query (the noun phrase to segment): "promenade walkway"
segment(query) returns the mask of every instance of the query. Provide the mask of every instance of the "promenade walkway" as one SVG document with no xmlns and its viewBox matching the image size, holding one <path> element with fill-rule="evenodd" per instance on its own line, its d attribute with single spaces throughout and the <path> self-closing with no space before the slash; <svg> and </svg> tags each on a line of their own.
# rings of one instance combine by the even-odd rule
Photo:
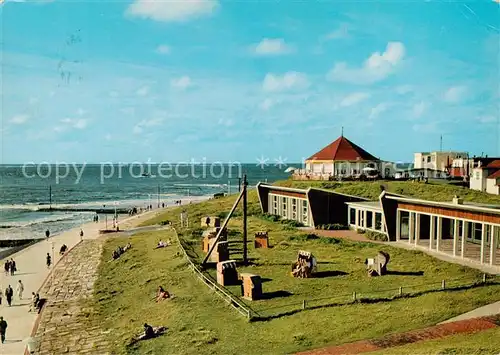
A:
<svg viewBox="0 0 500 355">
<path fill-rule="evenodd" d="M 101 329 L 99 323 L 92 315 L 91 310 L 84 307 L 92 307 L 94 281 L 97 277 L 97 271 L 100 261 L 103 238 L 95 240 L 86 240 L 79 244 L 55 267 L 54 272 L 58 276 L 54 278 L 50 277 L 42 289 L 42 293 L 48 300 L 43 310 L 35 336 L 37 342 L 36 355 L 69 354 L 106 354 L 108 350 L 105 329 Z"/>
<path fill-rule="evenodd" d="M 50 270 L 46 267 L 46 253 L 53 254 L 53 266 L 60 260 L 59 249 L 64 243 L 71 249 L 80 242 L 80 228 L 76 228 L 51 238 L 47 241 L 42 241 L 26 248 L 8 257 L 8 259 L 13 258 L 16 262 L 18 272 L 13 276 L 7 276 L 2 272 L 0 278 L 0 289 L 3 293 L 9 283 L 14 290 L 19 279 L 24 285 L 24 291 L 23 300 L 19 300 L 16 294 L 11 308 L 5 304 L 5 296 L 0 309 L 0 314 L 7 321 L 8 325 L 5 344 L 0 344 L 0 354 L 11 355 L 23 355 L 26 345 L 26 340 L 30 337 L 37 315 L 28 312 L 32 292 L 38 292 L 49 275 Z M 135 216 L 124 218 L 120 221 L 120 230 L 130 228 L 152 217 L 162 210 L 154 210 Z M 94 223 L 90 222 L 82 226 L 84 233 L 84 240 L 95 239 L 99 237 L 98 230 L 104 228 L 104 222 Z M 2 267 L 6 259 L 1 259 L 0 263 Z M 41 292 L 40 297 L 45 297 Z"/>
</svg>

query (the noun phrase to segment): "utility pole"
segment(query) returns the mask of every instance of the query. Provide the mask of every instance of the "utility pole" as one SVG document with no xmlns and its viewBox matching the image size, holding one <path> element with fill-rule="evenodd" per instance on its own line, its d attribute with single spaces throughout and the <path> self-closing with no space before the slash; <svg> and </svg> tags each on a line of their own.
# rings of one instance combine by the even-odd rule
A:
<svg viewBox="0 0 500 355">
<path fill-rule="evenodd" d="M 248 183 L 246 173 L 243 178 L 243 262 L 245 265 L 248 263 L 247 246 L 247 189 Z"/>
<path fill-rule="evenodd" d="M 238 192 L 241 192 L 241 177 L 238 177 Z"/>
</svg>

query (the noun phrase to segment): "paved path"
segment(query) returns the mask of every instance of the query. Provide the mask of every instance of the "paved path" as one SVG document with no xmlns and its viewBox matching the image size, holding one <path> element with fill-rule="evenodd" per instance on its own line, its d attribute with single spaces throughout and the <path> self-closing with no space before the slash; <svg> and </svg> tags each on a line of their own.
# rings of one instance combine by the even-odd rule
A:
<svg viewBox="0 0 500 355">
<path fill-rule="evenodd" d="M 481 317 L 486 317 L 494 315 L 500 314 L 500 301 L 499 301 L 473 310 L 450 319 L 439 324 L 444 324 L 446 323 L 464 320 Z"/>
<path fill-rule="evenodd" d="M 65 243 L 70 249 L 80 242 L 80 228 L 76 228 L 50 238 L 49 241 L 43 241 L 28 247 L 17 253 L 8 257 L 16 261 L 18 272 L 13 277 L 7 276 L 2 272 L 0 276 L 0 290 L 4 291 L 9 283 L 14 289 L 18 280 L 22 280 L 25 288 L 23 301 L 15 297 L 12 307 L 5 306 L 5 300 L 0 307 L 0 314 L 7 321 L 8 325 L 5 344 L 0 344 L 0 354 L 12 355 L 23 354 L 26 345 L 26 341 L 30 335 L 37 316 L 28 312 L 31 293 L 38 291 L 49 274 L 49 270 L 46 266 L 46 253 L 52 253 L 52 242 L 54 246 L 53 264 L 60 260 L 58 253 L 60 247 Z M 160 210 L 154 210 L 120 220 L 120 229 L 126 229 L 136 225 L 160 212 Z M 104 222 L 96 223 L 91 222 L 82 226 L 85 240 L 99 238 L 98 229 L 104 229 Z M 0 260 L 2 268 L 5 260 Z"/>
<path fill-rule="evenodd" d="M 109 347 L 105 339 L 106 334 L 93 316 L 87 317 L 90 312 L 84 307 L 88 307 L 93 298 L 93 286 L 97 276 L 97 269 L 99 265 L 102 251 L 102 239 L 96 240 L 85 240 L 74 248 L 54 269 L 54 273 L 57 277 L 49 279 L 42 289 L 42 293 L 48 300 L 42 312 L 38 328 L 35 337 L 37 345 L 36 354 L 42 355 L 63 354 L 106 354 Z"/>
<path fill-rule="evenodd" d="M 500 316 L 495 316 L 491 317 L 479 318 L 465 320 L 438 325 L 422 329 L 400 333 L 392 334 L 381 338 L 356 342 L 298 353 L 296 355 L 340 355 L 357 354 L 381 350 L 427 340 L 437 339 L 453 335 L 469 333 L 480 331 L 497 327 L 500 325 Z"/>
</svg>

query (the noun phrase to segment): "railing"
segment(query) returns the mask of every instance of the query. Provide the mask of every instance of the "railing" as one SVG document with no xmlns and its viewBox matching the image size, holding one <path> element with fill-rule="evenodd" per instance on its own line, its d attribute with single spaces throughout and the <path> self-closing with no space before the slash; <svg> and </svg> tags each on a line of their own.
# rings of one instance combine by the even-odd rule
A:
<svg viewBox="0 0 500 355">
<path fill-rule="evenodd" d="M 189 263 L 189 267 L 200 280 L 211 289 L 222 299 L 231 306 L 242 315 L 246 317 L 249 321 L 255 316 L 260 316 L 248 306 L 235 296 L 224 288 L 217 284 L 212 278 L 208 276 L 193 262 L 191 258 L 186 251 L 184 246 L 175 228 L 172 227 L 180 249 L 181 249 L 184 256 Z"/>
</svg>

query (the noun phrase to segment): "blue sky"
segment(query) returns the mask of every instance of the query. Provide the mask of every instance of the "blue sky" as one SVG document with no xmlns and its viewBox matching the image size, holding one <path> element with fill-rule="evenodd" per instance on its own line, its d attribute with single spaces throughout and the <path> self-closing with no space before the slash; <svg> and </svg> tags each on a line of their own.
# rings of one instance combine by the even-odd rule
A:
<svg viewBox="0 0 500 355">
<path fill-rule="evenodd" d="M 441 134 L 444 149 L 468 151 L 472 154 L 500 155 L 500 4 L 490 0 L 470 2 L 412 1 L 315 2 L 194 0 L 190 1 L 81 1 L 15 0 L 1 4 L 2 58 L 1 163 L 41 162 L 170 161 L 200 160 L 256 162 L 256 157 L 285 157 L 289 163 L 309 156 L 339 136 L 343 125 L 345 136 L 385 160 L 412 161 L 414 151 L 438 150 Z"/>
</svg>

